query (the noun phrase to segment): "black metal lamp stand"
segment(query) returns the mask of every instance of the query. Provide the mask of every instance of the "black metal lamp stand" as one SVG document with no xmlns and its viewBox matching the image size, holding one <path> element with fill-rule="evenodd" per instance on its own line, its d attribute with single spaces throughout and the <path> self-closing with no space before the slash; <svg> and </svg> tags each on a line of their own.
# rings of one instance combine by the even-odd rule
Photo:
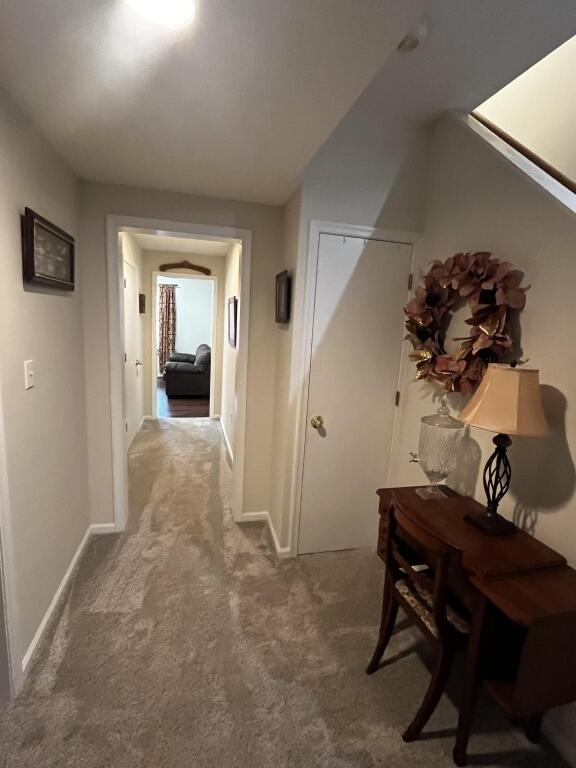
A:
<svg viewBox="0 0 576 768">
<path fill-rule="evenodd" d="M 497 511 L 500 502 L 509 489 L 511 477 L 511 467 L 507 455 L 507 449 L 513 443 L 507 434 L 498 434 L 492 439 L 496 447 L 484 467 L 483 482 L 487 500 L 487 505 L 485 513 L 479 516 L 467 515 L 466 520 L 489 535 L 508 535 L 516 533 L 518 529 L 515 525 L 499 515 Z"/>
</svg>

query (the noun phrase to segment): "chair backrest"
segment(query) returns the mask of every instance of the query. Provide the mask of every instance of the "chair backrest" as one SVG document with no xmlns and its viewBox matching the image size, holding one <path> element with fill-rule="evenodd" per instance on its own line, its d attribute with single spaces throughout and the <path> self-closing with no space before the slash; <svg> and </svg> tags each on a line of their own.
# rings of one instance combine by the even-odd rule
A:
<svg viewBox="0 0 576 768">
<path fill-rule="evenodd" d="M 211 347 L 205 344 L 198 345 L 196 352 L 195 365 L 201 372 L 207 371 L 210 366 L 211 362 Z"/>
<path fill-rule="evenodd" d="M 407 579 L 417 588 L 423 589 L 432 594 L 433 604 L 431 608 L 435 625 L 440 636 L 447 628 L 448 623 L 446 611 L 449 593 L 448 586 L 450 573 L 459 571 L 461 567 L 462 552 L 458 549 L 431 534 L 411 519 L 397 505 L 392 505 L 388 518 L 388 540 L 387 565 L 391 570 L 394 579 Z M 429 570 L 424 571 L 414 566 L 427 565 Z"/>
</svg>

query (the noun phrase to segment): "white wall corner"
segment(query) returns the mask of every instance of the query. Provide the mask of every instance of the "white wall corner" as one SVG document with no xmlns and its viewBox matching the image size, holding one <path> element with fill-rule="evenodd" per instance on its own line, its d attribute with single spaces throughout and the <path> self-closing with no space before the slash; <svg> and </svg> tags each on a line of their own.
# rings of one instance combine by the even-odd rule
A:
<svg viewBox="0 0 576 768">
<path fill-rule="evenodd" d="M 263 522 L 267 525 L 277 557 L 281 559 L 286 559 L 293 556 L 290 547 L 281 547 L 279 541 L 279 540 L 270 515 L 268 511 L 259 511 L 255 512 L 243 513 L 240 523 L 247 522 Z"/>
<path fill-rule="evenodd" d="M 23 657 L 21 664 L 22 672 L 25 672 L 31 661 L 49 624 L 57 609 L 64 595 L 73 575 L 85 550 L 92 533 L 92 525 L 88 527 L 47 609 L 26 652 Z"/>
<path fill-rule="evenodd" d="M 117 533 L 115 523 L 111 522 L 109 523 L 98 523 L 90 525 L 90 535 L 104 535 L 108 534 Z"/>
<path fill-rule="evenodd" d="M 234 461 L 233 453 L 229 438 L 225 428 L 224 423 L 221 417 L 219 417 L 220 425 L 222 433 L 223 434 L 227 450 L 231 461 Z"/>
<path fill-rule="evenodd" d="M 553 745 L 567 762 L 571 766 L 576 767 L 576 743 L 567 736 L 567 732 L 566 723 L 559 722 L 552 713 L 552 716 L 548 716 L 544 721 L 542 730 L 545 736 Z"/>
</svg>

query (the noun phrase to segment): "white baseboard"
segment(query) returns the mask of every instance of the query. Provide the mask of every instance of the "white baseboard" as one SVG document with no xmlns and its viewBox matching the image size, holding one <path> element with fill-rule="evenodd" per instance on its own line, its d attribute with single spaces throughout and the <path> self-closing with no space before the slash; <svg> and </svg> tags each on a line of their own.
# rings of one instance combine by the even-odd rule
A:
<svg viewBox="0 0 576 768">
<path fill-rule="evenodd" d="M 90 527 L 90 534 L 93 535 L 110 534 L 116 532 L 115 523 L 99 523 L 97 524 L 92 524 Z"/>
<path fill-rule="evenodd" d="M 279 540 L 272 522 L 270 515 L 268 511 L 257 511 L 253 512 L 243 513 L 240 522 L 265 522 L 270 532 L 276 554 L 281 559 L 290 558 L 292 555 L 289 547 L 280 547 Z"/>
<path fill-rule="evenodd" d="M 92 532 L 89 525 L 66 571 L 30 644 L 22 660 L 22 671 L 25 672 L 35 652 L 55 610 L 85 549 Z"/>
<path fill-rule="evenodd" d="M 576 746 L 572 738 L 567 735 L 569 731 L 567 727 L 563 727 L 557 720 L 554 713 L 550 713 L 544 721 L 542 728 L 543 733 L 558 751 L 570 766 L 576 766 Z"/>
<path fill-rule="evenodd" d="M 226 446 L 231 460 L 233 463 L 233 454 L 230 442 L 225 428 L 222 420 L 220 417 L 220 424 L 221 428 L 225 441 Z"/>
<path fill-rule="evenodd" d="M 87 529 L 68 567 L 28 648 L 22 660 L 21 666 L 23 672 L 25 672 L 59 603 L 62 596 L 66 589 L 85 550 L 89 540 L 94 535 L 108 534 L 115 532 L 115 527 L 113 523 L 90 524 Z"/>
</svg>

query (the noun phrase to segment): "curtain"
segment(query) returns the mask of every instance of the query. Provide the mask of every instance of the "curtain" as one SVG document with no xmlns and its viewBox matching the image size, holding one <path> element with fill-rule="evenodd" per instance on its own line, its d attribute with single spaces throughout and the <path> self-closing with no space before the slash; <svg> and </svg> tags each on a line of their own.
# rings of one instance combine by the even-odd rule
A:
<svg viewBox="0 0 576 768">
<path fill-rule="evenodd" d="M 159 370 L 163 373 L 167 362 L 170 356 L 175 350 L 176 324 L 176 286 L 172 285 L 161 284 L 159 287 Z"/>
</svg>

